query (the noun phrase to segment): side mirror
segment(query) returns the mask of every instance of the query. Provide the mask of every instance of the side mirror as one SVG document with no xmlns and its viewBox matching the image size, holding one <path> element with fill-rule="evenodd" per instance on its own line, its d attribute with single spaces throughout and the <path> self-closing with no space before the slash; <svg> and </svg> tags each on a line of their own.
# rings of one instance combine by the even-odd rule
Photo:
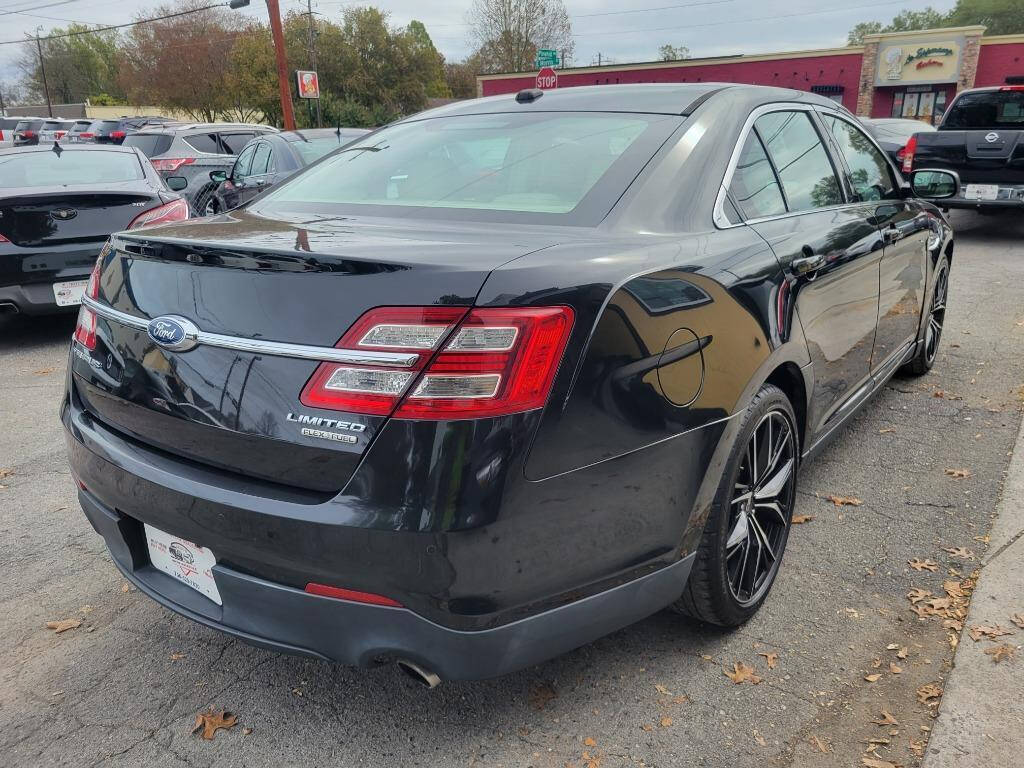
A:
<svg viewBox="0 0 1024 768">
<path fill-rule="evenodd" d="M 188 184 L 188 180 L 184 177 L 180 176 L 173 176 L 165 179 L 165 182 L 169 189 L 173 191 L 181 191 L 187 188 Z"/>
<path fill-rule="evenodd" d="M 225 182 L 228 178 L 228 173 L 223 170 L 216 170 L 210 172 L 209 177 L 213 182 L 220 183 Z"/>
<path fill-rule="evenodd" d="M 915 196 L 930 200 L 948 199 L 957 196 L 960 186 L 959 178 L 956 173 L 944 170 L 935 170 L 924 169 L 913 171 L 910 176 L 910 184 Z"/>
</svg>

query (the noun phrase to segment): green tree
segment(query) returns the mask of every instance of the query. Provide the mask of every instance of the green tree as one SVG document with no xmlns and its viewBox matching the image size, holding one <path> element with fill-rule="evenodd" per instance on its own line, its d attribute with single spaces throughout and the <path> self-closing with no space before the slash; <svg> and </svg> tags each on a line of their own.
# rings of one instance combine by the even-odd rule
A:
<svg viewBox="0 0 1024 768">
<path fill-rule="evenodd" d="M 886 25 L 876 21 L 857 24 L 848 34 L 848 44 L 853 45 L 860 45 L 865 35 L 881 33 L 910 31 L 946 27 L 955 25 L 950 22 L 949 14 L 937 10 L 929 6 L 921 11 L 909 10 L 903 11 L 896 15 L 890 23 Z"/>
<path fill-rule="evenodd" d="M 423 23 L 417 20 L 411 20 L 405 31 L 406 41 L 409 51 L 413 67 L 425 78 L 426 95 L 431 98 L 450 97 L 451 93 L 445 78 L 444 65 L 445 61 L 443 55 L 438 52 Z"/>
<path fill-rule="evenodd" d="M 563 0 L 474 0 L 466 16 L 466 21 L 470 28 L 470 36 L 482 64 L 487 72 L 527 71 L 533 68 L 538 49 L 553 49 L 561 52 L 563 60 L 570 60 L 574 52 L 574 42 L 569 16 Z"/>
<path fill-rule="evenodd" d="M 1024 8 L 1020 0 L 959 0 L 947 17 L 951 26 L 965 26 L 979 24 L 986 25 L 986 35 L 1018 34 L 1024 32 Z"/>
<path fill-rule="evenodd" d="M 659 47 L 659 60 L 664 61 L 673 61 L 686 59 L 690 58 L 690 51 L 688 47 L 684 46 L 675 46 L 670 44 L 666 44 Z"/>
<path fill-rule="evenodd" d="M 55 28 L 50 33 L 55 39 L 43 40 L 41 46 L 50 98 L 54 103 L 76 103 L 101 97 L 117 101 L 123 99 L 124 93 L 118 82 L 118 39 L 116 31 L 91 32 L 88 25 L 72 24 L 65 28 Z M 18 64 L 25 77 L 24 86 L 36 99 L 43 99 L 43 86 L 36 43 L 33 38 L 23 44 Z M 72 36 L 60 37 L 68 33 L 79 33 Z"/>
<path fill-rule="evenodd" d="M 445 62 L 444 74 L 448 89 L 452 97 L 462 99 L 475 98 L 477 93 L 476 76 L 483 69 L 478 55 L 474 54 L 459 62 Z"/>
</svg>

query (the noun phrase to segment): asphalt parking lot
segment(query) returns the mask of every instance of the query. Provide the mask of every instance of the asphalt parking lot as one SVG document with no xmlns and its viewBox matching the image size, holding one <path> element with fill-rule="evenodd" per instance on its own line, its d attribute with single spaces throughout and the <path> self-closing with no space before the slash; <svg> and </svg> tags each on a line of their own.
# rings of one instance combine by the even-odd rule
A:
<svg viewBox="0 0 1024 768">
<path fill-rule="evenodd" d="M 944 581 L 968 579 L 981 555 L 1021 419 L 1024 385 L 1024 222 L 955 213 L 957 236 L 946 328 L 936 368 L 920 380 L 896 378 L 801 477 L 798 514 L 811 518 L 794 529 L 779 581 L 761 614 L 738 632 L 723 633 L 666 612 L 533 669 L 495 680 L 422 688 L 391 667 L 360 671 L 276 654 L 244 645 L 173 614 L 126 586 L 78 507 L 57 415 L 74 316 L 0 324 L 0 712 L 0 763 L 12 766 L 158 765 L 163 766 L 588 766 L 861 766 L 863 755 L 907 766 L 919 763 L 937 699 L 918 693 L 926 685 L 941 687 L 952 657 L 949 630 L 938 617 L 918 618 L 906 594 L 914 587 L 942 595 Z M 190 733 L 197 714 L 211 707 L 235 713 L 239 724 L 208 742 Z M 722 670 L 748 664 L 763 681 L 735 683 Z M 77 618 L 81 626 L 56 634 L 46 623 Z M 836 506 L 827 496 L 854 497 L 863 504 Z"/>
</svg>

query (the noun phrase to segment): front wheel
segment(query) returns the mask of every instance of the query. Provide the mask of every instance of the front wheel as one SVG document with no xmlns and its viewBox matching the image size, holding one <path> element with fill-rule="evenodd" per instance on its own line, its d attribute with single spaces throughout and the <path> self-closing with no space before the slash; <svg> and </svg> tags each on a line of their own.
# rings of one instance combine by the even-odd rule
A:
<svg viewBox="0 0 1024 768">
<path fill-rule="evenodd" d="M 919 376 L 928 372 L 934 365 L 944 325 L 948 293 L 949 264 L 946 257 L 942 257 L 937 265 L 930 306 L 926 320 L 927 324 L 924 341 L 913 358 L 901 368 L 901 372 L 911 376 Z"/>
<path fill-rule="evenodd" d="M 751 618 L 765 600 L 777 575 L 788 538 L 795 496 L 799 449 L 794 411 L 788 397 L 774 385 L 763 385 L 744 414 L 741 428 L 716 494 L 684 593 L 673 606 L 675 610 L 719 626 L 736 627 Z"/>
</svg>

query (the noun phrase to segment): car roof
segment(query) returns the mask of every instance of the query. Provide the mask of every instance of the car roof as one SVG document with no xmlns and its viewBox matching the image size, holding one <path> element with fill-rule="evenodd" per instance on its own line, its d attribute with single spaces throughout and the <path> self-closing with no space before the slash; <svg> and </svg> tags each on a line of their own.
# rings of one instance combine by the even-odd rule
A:
<svg viewBox="0 0 1024 768">
<path fill-rule="evenodd" d="M 138 133 L 175 133 L 191 131 L 234 130 L 258 129 L 274 133 L 278 132 L 276 128 L 267 125 L 244 123 L 195 123 L 173 122 L 171 123 L 160 123 L 146 126 L 139 130 Z"/>
<path fill-rule="evenodd" d="M 569 112 L 608 112 L 689 115 L 706 100 L 714 97 L 720 92 L 727 92 L 730 97 L 739 98 L 754 104 L 788 101 L 806 102 L 843 109 L 841 105 L 826 97 L 800 90 L 765 86 L 754 86 L 731 83 L 703 82 L 689 83 L 612 84 L 559 88 L 543 91 L 528 89 L 515 93 L 456 102 L 410 116 L 406 121 L 449 116 L 533 111 L 538 112 L 564 111 Z M 533 99 L 523 100 L 518 94 L 533 95 Z"/>
<path fill-rule="evenodd" d="M 339 127 L 341 128 L 328 128 L 308 129 L 280 132 L 277 136 L 286 141 L 293 142 L 306 141 L 314 139 L 329 138 L 340 135 L 342 137 L 353 137 L 369 133 L 370 129 Z"/>
</svg>

